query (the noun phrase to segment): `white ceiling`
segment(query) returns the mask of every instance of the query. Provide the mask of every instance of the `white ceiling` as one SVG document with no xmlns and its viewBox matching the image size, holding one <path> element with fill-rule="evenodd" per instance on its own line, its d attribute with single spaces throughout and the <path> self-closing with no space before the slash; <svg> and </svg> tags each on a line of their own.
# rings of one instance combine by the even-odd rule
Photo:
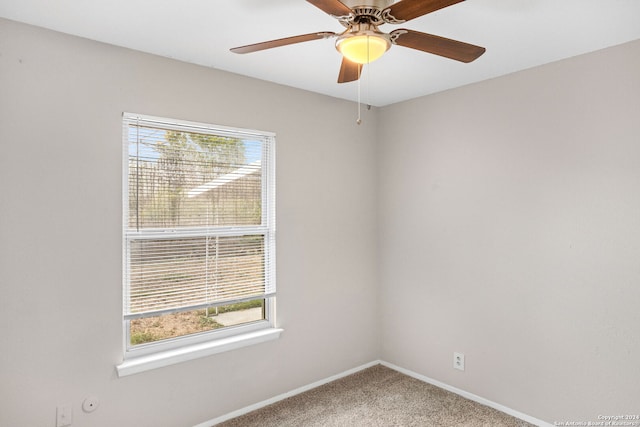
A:
<svg viewBox="0 0 640 427">
<path fill-rule="evenodd" d="M 10 19 L 104 42 L 350 100 L 357 100 L 358 83 L 336 84 L 341 57 L 334 47 L 335 39 L 325 39 L 242 55 L 230 53 L 228 48 L 279 38 L 321 31 L 341 32 L 344 28 L 334 19 L 304 0 L 0 0 L 0 16 Z M 380 28 L 387 33 L 396 28 L 407 28 L 438 35 L 485 47 L 487 52 L 473 63 L 466 64 L 395 45 L 379 60 L 364 69 L 361 85 L 362 102 L 377 106 L 382 106 L 475 82 L 630 41 L 640 39 L 640 0 L 468 0 L 397 26 L 385 24 Z"/>
</svg>

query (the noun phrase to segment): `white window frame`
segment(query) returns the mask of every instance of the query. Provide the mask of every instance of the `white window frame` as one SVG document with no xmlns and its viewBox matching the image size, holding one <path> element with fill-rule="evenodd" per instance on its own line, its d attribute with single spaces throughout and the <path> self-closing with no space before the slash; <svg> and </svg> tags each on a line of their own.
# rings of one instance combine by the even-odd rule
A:
<svg viewBox="0 0 640 427">
<path fill-rule="evenodd" d="M 129 320 L 125 319 L 125 308 L 127 293 L 127 270 L 129 264 L 127 246 L 131 240 L 166 236 L 166 230 L 154 230 L 134 231 L 128 230 L 129 162 L 127 130 L 132 121 L 155 122 L 164 128 L 189 132 L 196 132 L 242 138 L 251 137 L 259 137 L 267 146 L 262 155 L 262 225 L 250 227 L 226 227 L 217 229 L 216 236 L 235 236 L 251 234 L 260 234 L 265 236 L 265 253 L 266 263 L 270 264 L 265 279 L 275 290 L 275 133 L 227 127 L 139 114 L 123 113 L 123 292 L 123 362 L 115 368 L 120 377 L 242 347 L 276 339 L 283 330 L 275 327 L 275 296 L 265 296 L 264 320 L 183 336 L 155 342 L 131 346 Z M 188 230 L 176 232 L 171 232 L 171 238 L 176 238 L 183 234 L 188 238 L 195 235 Z"/>
</svg>

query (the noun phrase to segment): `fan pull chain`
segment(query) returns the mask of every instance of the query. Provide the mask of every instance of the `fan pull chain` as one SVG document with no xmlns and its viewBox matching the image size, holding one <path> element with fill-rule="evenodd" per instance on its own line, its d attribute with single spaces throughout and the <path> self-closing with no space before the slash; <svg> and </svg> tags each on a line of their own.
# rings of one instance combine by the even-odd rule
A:
<svg viewBox="0 0 640 427">
<path fill-rule="evenodd" d="M 357 80 L 358 88 L 358 103 L 357 107 L 358 111 L 358 117 L 356 122 L 359 126 L 362 122 L 361 115 L 361 80 L 362 75 L 361 70 Z M 367 36 L 367 63 L 366 61 L 367 69 L 367 76 L 369 76 L 370 54 L 369 40 L 369 36 Z M 367 86 L 366 90 L 368 91 L 369 87 Z M 370 105 L 368 108 L 370 109 Z"/>
<path fill-rule="evenodd" d="M 365 87 L 365 98 L 367 101 L 370 100 L 370 70 L 369 51 L 370 53 L 369 47 L 369 43 L 367 43 L 367 57 L 368 55 L 367 61 L 366 74 L 367 74 L 366 78 Z M 369 36 L 367 36 L 367 40 L 369 40 Z"/>
<path fill-rule="evenodd" d="M 358 90 L 357 94 L 358 98 L 357 106 L 358 116 L 356 122 L 359 126 L 362 122 L 361 117 L 361 86 L 360 79 L 358 79 L 357 84 Z"/>
</svg>

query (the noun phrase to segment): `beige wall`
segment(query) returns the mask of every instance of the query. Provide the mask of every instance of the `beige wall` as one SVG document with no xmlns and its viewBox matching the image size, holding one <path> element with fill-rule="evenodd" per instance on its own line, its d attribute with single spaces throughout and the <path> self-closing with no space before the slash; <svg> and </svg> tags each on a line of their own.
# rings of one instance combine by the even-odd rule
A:
<svg viewBox="0 0 640 427">
<path fill-rule="evenodd" d="M 368 112 L 361 127 L 355 124 L 355 110 L 352 103 L 85 40 L 0 19 L 0 397 L 0 426 L 54 427 L 56 406 L 69 403 L 75 407 L 74 427 L 188 427 L 377 359 L 378 333 L 376 325 L 375 226 L 375 111 Z M 285 330 L 279 340 L 119 379 L 113 367 L 122 361 L 121 294 L 121 221 L 122 145 L 121 116 L 124 111 L 270 131 L 277 133 L 278 325 Z M 97 395 L 101 404 L 96 412 L 84 415 L 79 406 L 86 395 Z"/>
<path fill-rule="evenodd" d="M 382 336 L 382 359 L 546 421 L 597 421 L 597 416 L 640 413 L 640 119 L 640 40 L 635 42 L 382 109 L 378 156 L 381 180 L 379 192 Z M 466 354 L 466 372 L 452 370 L 453 351 Z"/>
</svg>

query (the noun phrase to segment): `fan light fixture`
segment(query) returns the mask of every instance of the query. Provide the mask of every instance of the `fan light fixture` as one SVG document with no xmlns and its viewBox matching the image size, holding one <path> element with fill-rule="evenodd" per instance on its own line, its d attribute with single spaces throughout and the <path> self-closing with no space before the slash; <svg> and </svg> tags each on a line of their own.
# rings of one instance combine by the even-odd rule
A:
<svg viewBox="0 0 640 427">
<path fill-rule="evenodd" d="M 380 58 L 390 47 L 391 43 L 387 35 L 379 31 L 366 29 L 347 33 L 338 38 L 336 45 L 336 49 L 347 59 L 352 62 L 359 64 L 365 64 L 370 63 Z"/>
</svg>

